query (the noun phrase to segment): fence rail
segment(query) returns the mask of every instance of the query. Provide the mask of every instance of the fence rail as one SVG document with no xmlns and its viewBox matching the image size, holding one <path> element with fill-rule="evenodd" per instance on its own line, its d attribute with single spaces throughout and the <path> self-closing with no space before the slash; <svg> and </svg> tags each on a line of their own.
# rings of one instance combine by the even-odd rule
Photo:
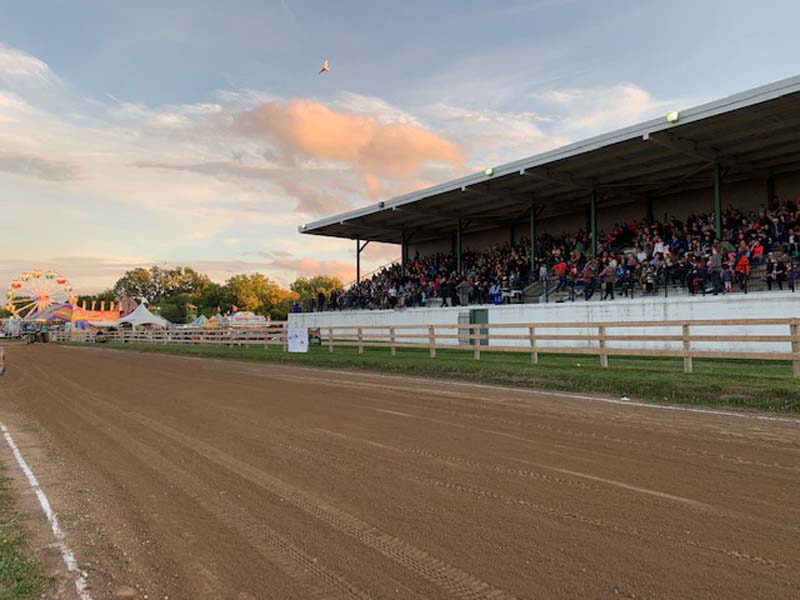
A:
<svg viewBox="0 0 800 600">
<path fill-rule="evenodd" d="M 268 327 L 218 328 L 219 329 L 194 328 L 119 330 L 107 332 L 98 332 L 74 330 L 70 331 L 56 331 L 51 334 L 52 341 L 95 342 L 100 340 L 126 344 L 145 343 L 199 345 L 250 346 L 287 346 L 286 322 L 276 322 Z"/>
<path fill-rule="evenodd" d="M 598 356 L 601 368 L 609 368 L 609 356 L 673 357 L 682 358 L 685 373 L 693 372 L 693 358 L 780 360 L 792 362 L 793 377 L 800 379 L 800 319 L 778 318 L 753 319 L 641 321 L 475 324 L 344 325 L 317 329 L 321 345 L 333 353 L 336 347 L 355 347 L 360 355 L 368 348 L 388 348 L 393 356 L 399 348 L 427 349 L 432 359 L 440 349 L 457 349 L 473 351 L 475 360 L 480 360 L 482 352 L 530 353 L 532 364 L 538 363 L 540 354 L 577 354 Z M 104 334 L 106 340 L 121 343 L 146 343 L 242 346 L 280 346 L 287 350 L 287 323 L 282 321 L 266 328 L 240 328 L 204 329 L 186 328 L 162 330 L 122 330 Z M 96 333 L 74 331 L 53 333 L 53 341 L 99 341 Z"/>
<path fill-rule="evenodd" d="M 356 347 L 361 355 L 366 348 L 389 347 L 393 356 L 398 348 L 428 349 L 432 359 L 440 349 L 472 350 L 477 361 L 483 352 L 513 352 L 530 354 L 532 364 L 538 363 L 539 354 L 581 354 L 599 356 L 600 367 L 607 368 L 609 356 L 647 356 L 683 358 L 684 372 L 693 373 L 693 358 L 752 359 L 792 361 L 794 378 L 800 378 L 800 319 L 764 318 L 758 319 L 633 321 L 589 323 L 585 322 L 415 325 L 351 325 L 320 328 L 321 344 L 334 353 L 336 347 Z M 721 343 L 735 344 L 740 350 L 696 347 L 698 343 L 717 346 Z M 669 347 L 643 347 L 654 343 L 666 343 Z M 579 342 L 583 345 L 555 344 L 551 342 Z M 750 349 L 754 344 L 769 348 L 757 351 Z M 615 343 L 624 343 L 624 347 L 608 346 Z M 562 330 L 576 330 L 580 333 L 566 333 Z M 766 328 L 770 332 L 752 330 Z"/>
</svg>

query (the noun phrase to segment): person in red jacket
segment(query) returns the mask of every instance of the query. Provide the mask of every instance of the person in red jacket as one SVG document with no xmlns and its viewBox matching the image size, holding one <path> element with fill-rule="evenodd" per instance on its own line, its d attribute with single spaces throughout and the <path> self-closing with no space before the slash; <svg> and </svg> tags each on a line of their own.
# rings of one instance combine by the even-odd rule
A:
<svg viewBox="0 0 800 600">
<path fill-rule="evenodd" d="M 567 286 L 567 273 L 568 267 L 566 262 L 562 259 L 554 265 L 553 270 L 554 275 L 558 280 L 558 285 L 556 291 L 557 292 L 563 291 Z"/>
<path fill-rule="evenodd" d="M 751 270 L 750 262 L 746 254 L 742 253 L 735 265 L 736 277 L 742 290 L 746 288 L 749 278 Z"/>
</svg>

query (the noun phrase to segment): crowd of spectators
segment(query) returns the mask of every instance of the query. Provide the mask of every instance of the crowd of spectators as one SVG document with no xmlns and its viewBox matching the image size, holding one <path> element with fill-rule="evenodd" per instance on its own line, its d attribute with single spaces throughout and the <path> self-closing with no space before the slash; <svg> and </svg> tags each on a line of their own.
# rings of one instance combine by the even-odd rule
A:
<svg viewBox="0 0 800 600">
<path fill-rule="evenodd" d="M 599 232 L 597 254 L 592 257 L 589 231 L 584 230 L 559 236 L 543 235 L 536 240 L 536 264 L 531 268 L 529 239 L 492 246 L 483 252 L 463 251 L 460 273 L 454 253 L 439 253 L 424 257 L 417 255 L 403 265 L 396 263 L 353 285 L 345 292 L 321 295 L 315 303 L 316 310 L 357 309 L 390 309 L 402 307 L 505 303 L 523 301 L 523 290 L 530 282 L 542 281 L 541 290 L 555 288 L 553 294 L 590 299 L 598 293 L 603 300 L 636 294 L 655 294 L 665 287 L 679 288 L 690 294 L 721 294 L 747 289 L 752 283 L 753 269 L 758 268 L 760 283 L 771 290 L 793 286 L 800 257 L 800 215 L 796 202 L 785 202 L 772 209 L 746 212 L 730 207 L 722 215 L 722 238 L 716 236 L 714 214 L 695 214 L 684 220 L 644 221 L 616 224 L 609 232 Z"/>
</svg>

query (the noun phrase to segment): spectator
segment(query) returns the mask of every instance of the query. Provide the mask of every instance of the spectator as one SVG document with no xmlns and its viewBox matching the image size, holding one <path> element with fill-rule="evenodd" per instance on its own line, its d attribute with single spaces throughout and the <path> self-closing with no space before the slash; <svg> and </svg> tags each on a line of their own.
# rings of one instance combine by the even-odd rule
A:
<svg viewBox="0 0 800 600">
<path fill-rule="evenodd" d="M 800 216 L 796 202 L 782 202 L 775 209 L 745 212 L 730 207 L 722 213 L 722 237 L 717 237 L 713 213 L 691 215 L 687 218 L 618 223 L 598 236 L 598 256 L 586 256 L 591 237 L 585 230 L 560 235 L 544 234 L 535 239 L 536 265 L 530 263 L 530 240 L 492 245 L 480 252 L 465 249 L 461 258 L 461 270 L 453 253 L 441 253 L 409 259 L 405 265 L 393 264 L 336 296 L 331 294 L 328 307 L 369 309 L 433 305 L 435 299 L 444 306 L 509 302 L 519 297 L 527 285 L 538 279 L 548 291 L 550 278 L 557 280 L 556 295 L 572 289 L 590 300 L 599 282 L 602 287 L 602 299 L 612 299 L 616 288 L 624 296 L 631 296 L 638 285 L 647 293 L 655 293 L 661 285 L 687 288 L 690 294 L 729 292 L 735 283 L 743 290 L 747 289 L 753 265 L 767 264 L 766 286 L 781 289 L 788 278 L 795 275 L 794 261 L 800 258 Z M 771 253 L 775 260 L 763 260 Z"/>
</svg>

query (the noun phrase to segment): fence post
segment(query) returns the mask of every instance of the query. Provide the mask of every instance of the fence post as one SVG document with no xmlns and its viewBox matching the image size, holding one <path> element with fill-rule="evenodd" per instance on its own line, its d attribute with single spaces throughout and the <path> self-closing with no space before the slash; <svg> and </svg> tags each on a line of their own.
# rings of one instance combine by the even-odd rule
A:
<svg viewBox="0 0 800 600">
<path fill-rule="evenodd" d="M 530 340 L 531 352 L 531 364 L 538 364 L 539 359 L 538 354 L 536 347 L 535 326 L 530 324 L 529 329 Z"/>
<path fill-rule="evenodd" d="M 476 337 L 480 335 L 480 329 L 478 328 L 476 334 L 476 325 L 472 324 L 468 326 L 469 328 L 470 343 L 475 345 L 474 354 L 474 360 L 480 360 L 481 354 L 480 346 L 482 340 Z"/>
<path fill-rule="evenodd" d="M 793 368 L 793 377 L 800 380 L 800 358 L 797 353 L 800 353 L 800 327 L 797 320 L 791 320 L 790 329 L 792 340 L 791 344 L 792 352 L 794 355 L 792 362 Z"/>
<path fill-rule="evenodd" d="M 684 356 L 683 362 L 684 368 L 684 373 L 693 373 L 693 360 L 691 354 L 690 326 L 687 322 L 682 325 L 682 332 Z"/>
<path fill-rule="evenodd" d="M 357 330 L 358 348 L 358 354 L 363 354 L 364 352 L 363 339 L 363 332 L 362 328 L 359 327 Z"/>
<path fill-rule="evenodd" d="M 395 328 L 390 326 L 389 330 L 390 334 L 390 350 L 391 356 L 395 356 L 396 354 L 396 349 L 395 344 L 396 340 L 395 333 Z"/>
<path fill-rule="evenodd" d="M 436 358 L 435 337 L 435 329 L 433 325 L 428 327 L 429 339 L 429 353 L 431 358 Z"/>
<path fill-rule="evenodd" d="M 603 368 L 608 368 L 608 356 L 605 352 L 606 345 L 606 341 L 605 337 L 606 333 L 604 326 L 598 326 L 598 336 L 600 352 L 600 366 Z"/>
<path fill-rule="evenodd" d="M 328 330 L 329 334 L 329 352 L 332 353 L 334 352 L 334 346 L 333 329 L 331 326 Z"/>
</svg>

